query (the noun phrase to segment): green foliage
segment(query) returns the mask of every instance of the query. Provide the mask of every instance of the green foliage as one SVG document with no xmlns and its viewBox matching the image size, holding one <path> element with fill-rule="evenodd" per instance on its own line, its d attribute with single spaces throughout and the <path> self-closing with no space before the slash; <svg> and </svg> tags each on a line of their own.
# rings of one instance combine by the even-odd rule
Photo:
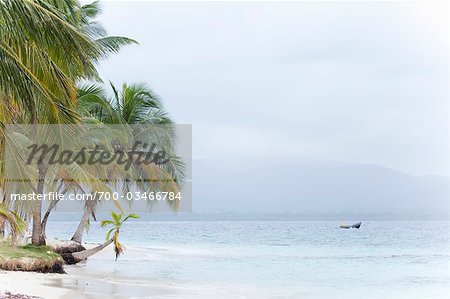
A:
<svg viewBox="0 0 450 299">
<path fill-rule="evenodd" d="M 101 85 L 94 83 L 80 85 L 78 92 L 78 112 L 88 120 L 97 119 L 102 123 L 112 125 L 121 125 L 124 131 L 132 132 L 132 139 L 122 146 L 130 148 L 135 139 L 150 144 L 156 143 L 170 156 L 169 163 L 156 166 L 155 164 L 134 166 L 128 176 L 135 179 L 135 186 L 143 191 L 162 191 L 179 192 L 181 186 L 185 180 L 185 163 L 175 154 L 175 143 L 176 137 L 174 124 L 165 111 L 161 101 L 152 90 L 142 83 L 128 84 L 123 84 L 121 89 L 110 83 L 111 88 L 113 92 L 111 98 Z M 124 192 L 131 189 L 130 182 L 124 175 L 123 186 Z M 178 207 L 178 201 L 166 201 L 175 211 Z M 148 126 L 138 126 L 142 124 Z"/>
<path fill-rule="evenodd" d="M 116 255 L 116 259 L 123 253 L 124 249 L 122 245 L 119 241 L 119 237 L 120 229 L 124 222 L 125 222 L 129 219 L 138 219 L 141 217 L 133 213 L 129 214 L 125 217 L 123 212 L 118 214 L 111 210 L 111 214 L 112 220 L 101 220 L 101 227 L 114 226 L 106 233 L 106 240 L 111 240 L 111 235 L 113 232 L 113 237 L 112 237 L 114 245 L 114 250 Z"/>
<path fill-rule="evenodd" d="M 0 231 L 4 231 L 3 232 L 7 229 L 9 230 L 12 236 L 13 242 L 14 242 L 16 237 L 25 230 L 26 226 L 26 224 L 23 220 L 17 213 L 8 209 L 2 204 L 0 204 Z"/>
<path fill-rule="evenodd" d="M 100 81 L 96 66 L 99 61 L 118 51 L 124 46 L 137 43 L 133 39 L 117 36 L 108 36 L 106 30 L 95 20 L 101 11 L 98 1 L 83 6 L 76 0 L 0 0 L 0 192 L 5 198 L 16 189 L 36 191 L 36 186 L 26 186 L 9 183 L 4 178 L 4 147 L 24 148 L 20 143 L 29 141 L 21 136 L 14 139 L 13 144 L 5 144 L 5 125 L 17 123 L 22 124 L 77 124 L 81 122 L 101 124 L 122 124 L 126 125 L 153 124 L 167 125 L 168 130 L 155 132 L 143 131 L 137 132 L 141 140 L 143 135 L 150 140 L 156 138 L 163 143 L 171 158 L 169 163 L 161 167 L 150 165 L 132 168 L 133 173 L 142 179 L 137 186 L 142 189 L 157 189 L 178 192 L 185 179 L 185 165 L 175 154 L 173 121 L 167 115 L 159 98 L 144 84 L 124 84 L 120 90 L 112 84 L 113 97 L 108 97 L 102 86 L 97 83 L 81 85 L 78 89 L 77 83 L 95 80 Z M 69 190 L 82 190 L 80 183 L 70 178 L 77 177 L 91 182 L 91 190 L 110 191 L 109 186 L 102 182 L 95 180 L 95 172 L 90 169 L 81 169 L 77 164 L 58 171 L 46 173 L 46 187 L 65 192 Z M 34 207 L 28 202 L 18 202 L 11 208 L 4 199 L 0 207 L 0 230 L 8 228 L 15 237 L 25 229 L 26 225 L 20 216 L 30 218 Z M 118 240 L 120 227 L 127 220 L 140 218 L 135 214 L 126 215 L 111 212 L 112 220 L 105 220 L 101 222 L 102 227 L 113 226 L 107 233 L 107 238 L 113 238 L 115 246 L 116 258 L 124 251 Z M 10 158 L 16 162 L 15 168 L 24 173 L 30 182 L 37 182 L 37 170 L 25 165 L 18 155 Z M 21 257 L 27 254 L 49 255 L 47 248 L 25 246 L 11 251 Z M 111 173 L 127 182 L 126 177 L 109 169 L 101 169 Z M 160 184 L 149 183 L 148 178 L 157 178 Z M 96 137 L 108 138 L 100 133 Z M 0 248 L 0 255 L 6 252 Z M 167 201 L 171 204 L 177 201 Z M 130 188 L 127 184 L 123 188 Z"/>
<path fill-rule="evenodd" d="M 13 247 L 8 245 L 4 243 L 0 243 L 0 259 L 11 259 L 32 258 L 36 258 L 44 260 L 51 260 L 60 258 L 60 255 L 51 250 L 48 246 L 39 246 L 31 245 Z"/>
<path fill-rule="evenodd" d="M 133 39 L 117 36 L 108 36 L 106 31 L 96 20 L 101 10 L 98 1 L 82 6 L 78 0 L 0 0 L 0 175 L 0 191 L 4 197 L 20 188 L 22 193 L 35 191 L 36 187 L 29 183 L 11 183 L 4 179 L 4 169 L 5 125 L 14 123 L 25 124 L 64 124 L 78 123 L 81 117 L 76 110 L 77 94 L 76 83 L 85 80 L 100 80 L 96 68 L 99 61 L 120 50 L 123 46 L 136 43 Z M 93 174 L 74 166 L 58 173 L 49 173 L 46 178 L 50 188 L 61 187 L 64 191 L 81 186 L 76 182 L 69 182 L 67 174 L 75 172 L 91 179 Z M 30 218 L 35 205 L 29 202 L 11 203 L 3 199 L 4 203 L 24 217 Z M 28 182 L 36 182 L 36 170 L 31 169 L 17 157 L 11 157 L 17 164 L 15 168 L 25 174 Z M 93 189 L 106 189 L 98 182 L 94 182 Z"/>
</svg>

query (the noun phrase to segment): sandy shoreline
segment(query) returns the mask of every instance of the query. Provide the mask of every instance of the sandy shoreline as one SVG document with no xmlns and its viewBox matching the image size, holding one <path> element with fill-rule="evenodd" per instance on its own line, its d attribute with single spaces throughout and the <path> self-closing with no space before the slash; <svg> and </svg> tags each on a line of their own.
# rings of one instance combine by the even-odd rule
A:
<svg viewBox="0 0 450 299">
<path fill-rule="evenodd" d="M 30 272 L 8 271 L 0 271 L 0 296 L 8 292 L 14 294 L 21 294 L 41 298 L 55 299 L 62 298 L 66 299 L 79 298 L 128 298 L 132 297 L 137 298 L 148 298 L 148 296 L 166 295 L 168 290 L 165 286 L 152 286 L 135 284 L 131 285 L 125 281 L 125 282 L 109 280 L 106 278 L 92 278 L 87 275 L 81 276 L 69 266 L 66 266 L 67 274 L 47 274 Z M 125 295 L 130 288 L 130 296 Z"/>
<path fill-rule="evenodd" d="M 6 271 L 0 270 L 0 296 L 8 292 L 14 294 L 21 294 L 30 296 L 34 296 L 42 298 L 62 298 L 67 299 L 88 297 L 83 295 L 84 286 L 93 285 L 98 278 L 88 277 L 86 273 L 81 273 L 77 270 L 77 266 L 65 265 L 64 268 L 67 274 L 40 273 L 16 271 Z M 109 259 L 113 260 L 113 255 L 110 248 L 107 248 L 92 258 Z M 87 248 L 97 246 L 93 244 L 82 244 Z M 102 290 L 99 289 L 100 295 Z"/>
<path fill-rule="evenodd" d="M 0 270 L 0 299 L 4 293 L 18 294 L 48 299 L 55 299 L 62 298 L 66 299 L 79 298 L 137 298 L 162 297 L 173 294 L 174 290 L 169 285 L 153 283 L 150 284 L 144 281 L 131 280 L 124 277 L 116 277 L 110 276 L 101 269 L 92 269 L 89 264 L 94 262 L 107 263 L 114 263 L 114 254 L 111 248 L 109 247 L 91 258 L 87 261 L 74 265 L 65 265 L 64 268 L 67 274 L 56 274 L 14 271 L 6 271 Z M 137 257 L 140 250 L 135 248 L 127 248 L 126 253 L 128 257 Z M 83 244 L 88 248 L 95 245 L 90 244 Z"/>
<path fill-rule="evenodd" d="M 35 296 L 45 298 L 67 298 L 66 296 L 71 291 L 66 289 L 50 286 L 53 282 L 54 279 L 62 274 L 47 274 L 30 272 L 0 271 L 0 294 L 8 292 L 15 294 L 23 294 L 31 296 Z"/>
<path fill-rule="evenodd" d="M 0 271 L 0 296 L 6 292 L 48 299 L 113 298 L 186 298 L 190 299 L 207 298 L 223 299 L 228 298 L 263 298 L 259 292 L 254 296 L 249 295 L 247 290 L 241 292 L 226 285 L 213 287 L 208 284 L 201 283 L 193 285 L 180 284 L 169 279 L 155 281 L 145 277 L 137 278 L 103 267 L 115 263 L 113 250 L 109 247 L 87 261 L 74 265 L 65 265 L 64 268 L 67 274 L 47 274 L 28 272 Z M 144 256 L 157 254 L 153 258 L 158 258 L 157 253 L 162 254 L 160 249 L 153 250 L 138 248 L 127 248 L 124 255 L 128 259 L 139 260 Z M 123 263 L 118 271 L 133 272 L 133 268 L 126 268 Z"/>
</svg>

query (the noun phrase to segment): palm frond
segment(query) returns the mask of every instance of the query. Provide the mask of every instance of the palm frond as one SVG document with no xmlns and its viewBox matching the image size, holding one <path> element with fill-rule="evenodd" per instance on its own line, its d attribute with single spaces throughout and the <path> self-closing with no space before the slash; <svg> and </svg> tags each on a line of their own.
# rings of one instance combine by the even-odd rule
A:
<svg viewBox="0 0 450 299">
<path fill-rule="evenodd" d="M 96 39 L 96 41 L 104 56 L 105 57 L 109 56 L 107 55 L 118 53 L 121 49 L 123 47 L 127 45 L 136 44 L 138 42 L 134 40 L 129 38 L 117 36 L 105 36 L 107 37 L 103 37 Z"/>
</svg>

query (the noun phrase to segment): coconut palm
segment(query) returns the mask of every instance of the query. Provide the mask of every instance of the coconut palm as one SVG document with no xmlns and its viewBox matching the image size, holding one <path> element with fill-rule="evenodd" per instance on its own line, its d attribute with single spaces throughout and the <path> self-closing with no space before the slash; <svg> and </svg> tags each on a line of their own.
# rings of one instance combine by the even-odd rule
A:
<svg viewBox="0 0 450 299">
<path fill-rule="evenodd" d="M 71 123 L 76 122 L 78 117 L 73 108 L 76 99 L 75 86 L 74 80 L 93 73 L 94 67 L 91 62 L 93 57 L 98 57 L 100 52 L 93 40 L 68 23 L 57 9 L 46 2 L 40 2 L 24 0 L 5 0 L 0 2 L 1 29 L 0 34 L 0 88 L 2 105 L 9 110 L 2 118 L 2 124 L 19 119 L 25 123 L 33 124 L 44 123 Z M 33 227 L 32 243 L 36 245 L 45 243 L 41 233 L 41 214 L 42 204 L 39 200 L 32 205 Z M 41 163 L 34 181 L 38 184 L 32 188 L 38 193 L 42 193 L 44 189 L 45 166 Z"/>
<path fill-rule="evenodd" d="M 171 162 L 164 166 L 175 182 L 180 183 L 184 182 L 184 164 L 175 154 L 175 144 L 176 138 L 174 122 L 170 118 L 165 110 L 161 101 L 152 90 L 143 83 L 137 83 L 129 85 L 124 83 L 120 91 L 115 85 L 110 82 L 113 93 L 113 97 L 109 98 L 105 89 L 96 84 L 87 84 L 80 87 L 78 93 L 78 110 L 81 116 L 94 118 L 100 120 L 103 124 L 114 125 L 127 125 L 130 129 L 136 140 L 143 141 L 147 141 L 149 144 L 156 141 L 160 145 L 167 151 L 171 158 Z"/>
<path fill-rule="evenodd" d="M 94 79 L 98 78 L 95 66 L 98 61 L 117 51 L 123 45 L 135 42 L 126 38 L 106 36 L 106 32 L 93 20 L 99 11 L 98 3 L 82 6 L 75 0 L 0 0 L 0 143 L 3 147 L 5 124 L 13 123 L 37 124 L 56 123 L 78 123 L 79 117 L 75 110 L 76 96 L 76 82 L 85 79 Z M 31 205 L 26 205 L 18 212 L 31 214 L 33 221 L 33 232 L 32 243 L 37 245 L 46 243 L 42 233 L 41 211 L 42 207 L 41 201 L 36 201 Z M 34 192 L 42 194 L 46 183 L 46 161 L 39 161 L 35 177 L 29 181 L 38 183 L 30 187 Z M 3 194 L 13 192 L 14 185 L 6 186 L 9 182 L 3 179 L 3 163 L 0 176 Z"/>
<path fill-rule="evenodd" d="M 104 28 L 96 19 L 102 11 L 99 1 L 96 1 L 82 6 L 76 6 L 74 11 L 73 9 L 62 7 L 59 9 L 62 10 L 67 17 L 68 22 L 69 22 L 78 28 L 87 36 L 94 40 L 97 48 L 99 49 L 100 55 L 97 59 L 102 59 L 107 58 L 110 54 L 114 54 L 119 52 L 123 46 L 131 44 L 138 44 L 135 40 L 126 37 L 118 36 L 109 36 Z M 95 69 L 92 76 L 100 80 Z M 89 79 L 86 75 L 83 79 Z M 56 2 L 61 2 L 57 0 Z"/>
<path fill-rule="evenodd" d="M 63 14 L 55 7 L 44 1 L 18 0 L 1 0 L 0 5 L 0 17 L 1 21 L 0 34 L 0 56 L 1 60 L 0 69 L 0 88 L 2 95 L 2 101 L 23 108 L 24 115 L 29 123 L 58 123 L 63 122 L 72 123 L 77 115 L 73 109 L 76 98 L 75 80 L 94 75 L 95 71 L 94 62 L 101 57 L 101 51 L 93 39 L 86 35 L 78 28 L 68 22 Z M 75 10 L 75 2 L 70 1 L 71 9 Z M 60 2 L 69 5 L 69 1 L 61 1 Z"/>
<path fill-rule="evenodd" d="M 134 187 L 143 191 L 159 191 L 178 192 L 185 179 L 185 167 L 183 162 L 175 153 L 175 146 L 174 141 L 176 137 L 173 123 L 164 110 L 162 103 L 152 90 L 142 83 L 128 85 L 124 83 L 120 91 L 111 83 L 111 87 L 114 95 L 109 99 L 106 92 L 99 84 L 87 84 L 80 87 L 79 92 L 78 107 L 80 114 L 88 118 L 95 118 L 105 124 L 114 125 L 121 125 L 130 130 L 135 138 L 150 144 L 157 140 L 158 145 L 162 145 L 170 157 L 169 163 L 158 166 L 154 164 L 144 165 L 134 165 L 130 171 L 124 174 L 119 181 L 124 194 Z M 94 213 L 98 200 L 85 205 L 85 210 L 77 229 L 71 240 L 81 244 L 84 230 L 90 215 Z M 175 211 L 178 207 L 178 201 L 166 201 Z M 125 149 L 133 144 L 132 140 L 128 145 L 122 145 Z M 138 126 L 140 125 L 157 125 L 155 126 Z"/>
<path fill-rule="evenodd" d="M 141 218 L 137 215 L 132 213 L 124 217 L 124 213 L 117 214 L 113 211 L 111 212 L 112 220 L 104 220 L 100 222 L 102 227 L 112 226 L 112 228 L 107 232 L 106 236 L 106 240 L 103 244 L 96 247 L 79 252 L 71 253 L 72 259 L 70 260 L 74 263 L 84 260 L 102 250 L 112 243 L 114 243 L 115 258 L 117 258 L 123 253 L 124 249 L 122 245 L 119 241 L 120 230 L 123 224 L 129 219 L 136 219 Z"/>
</svg>

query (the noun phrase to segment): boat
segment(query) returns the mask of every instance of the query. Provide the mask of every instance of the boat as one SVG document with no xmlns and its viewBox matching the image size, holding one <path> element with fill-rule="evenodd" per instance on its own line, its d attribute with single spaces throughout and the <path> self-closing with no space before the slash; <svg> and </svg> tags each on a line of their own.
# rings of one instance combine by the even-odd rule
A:
<svg viewBox="0 0 450 299">
<path fill-rule="evenodd" d="M 338 227 L 345 229 L 347 229 L 354 228 L 359 229 L 361 225 L 361 222 L 360 222 L 350 225 L 342 224 Z"/>
</svg>

